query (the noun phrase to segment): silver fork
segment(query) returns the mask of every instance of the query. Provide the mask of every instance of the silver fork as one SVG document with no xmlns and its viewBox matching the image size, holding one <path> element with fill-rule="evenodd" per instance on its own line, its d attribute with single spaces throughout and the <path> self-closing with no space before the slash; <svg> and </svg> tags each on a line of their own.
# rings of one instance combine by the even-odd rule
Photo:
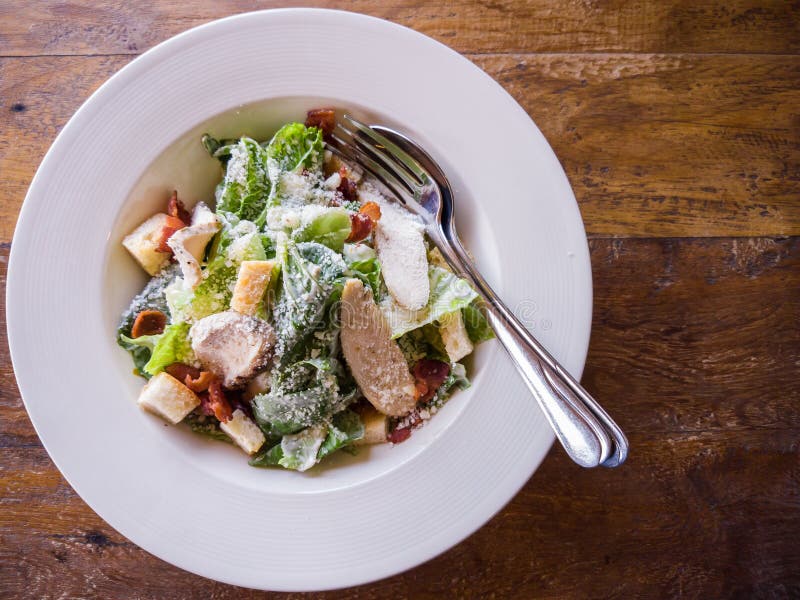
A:
<svg viewBox="0 0 800 600">
<path fill-rule="evenodd" d="M 436 162 L 418 145 L 398 132 L 382 126 L 368 126 L 345 114 L 343 123 L 338 123 L 332 134 L 326 138 L 329 148 L 346 160 L 359 164 L 392 192 L 403 205 L 424 220 L 427 235 L 440 251 L 455 273 L 469 281 L 484 300 L 488 320 L 501 344 L 505 347 L 529 389 L 538 402 L 561 444 L 574 462 L 585 467 L 616 467 L 625 461 L 628 451 L 628 442 L 622 431 L 590 394 L 561 366 L 520 322 L 499 298 L 480 274 L 461 242 L 455 229 L 453 193 L 447 178 Z"/>
</svg>

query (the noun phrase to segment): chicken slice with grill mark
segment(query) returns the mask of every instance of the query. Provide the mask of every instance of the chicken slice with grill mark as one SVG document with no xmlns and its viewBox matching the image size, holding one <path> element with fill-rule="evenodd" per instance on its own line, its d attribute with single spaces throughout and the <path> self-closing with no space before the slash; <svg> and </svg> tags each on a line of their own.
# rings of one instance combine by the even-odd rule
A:
<svg viewBox="0 0 800 600">
<path fill-rule="evenodd" d="M 348 279 L 344 286 L 341 302 L 341 343 L 344 356 L 358 385 L 369 402 L 382 413 L 392 416 L 406 415 L 416 404 L 414 379 L 410 373 L 404 357 L 396 341 L 391 339 L 390 329 L 382 313 L 374 301 L 371 293 L 360 280 Z"/>
</svg>

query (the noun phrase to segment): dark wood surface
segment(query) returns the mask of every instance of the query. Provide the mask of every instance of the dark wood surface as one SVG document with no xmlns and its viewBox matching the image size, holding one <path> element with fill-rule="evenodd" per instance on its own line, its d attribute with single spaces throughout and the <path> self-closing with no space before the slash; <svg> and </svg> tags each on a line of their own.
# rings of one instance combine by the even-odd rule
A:
<svg viewBox="0 0 800 600">
<path fill-rule="evenodd" d="M 408 572 L 376 583 L 318 597 L 370 599 L 387 598 L 800 597 L 800 55 L 800 3 L 772 1 L 609 0 L 466 3 L 357 0 L 308 3 L 359 11 L 390 19 L 426 33 L 462 52 L 501 83 L 536 121 L 561 159 L 578 199 L 589 236 L 594 280 L 594 322 L 584 381 L 628 432 L 633 448 L 627 465 L 617 470 L 580 470 L 557 447 L 513 501 L 477 533 L 443 555 Z M 169 1 L 150 3 L 5 2 L 0 7 L 0 279 L 3 288 L 16 217 L 34 171 L 58 131 L 90 93 L 137 54 L 176 33 L 220 16 L 282 3 Z M 266 596 L 190 575 L 147 554 L 111 529 L 78 498 L 48 458 L 30 424 L 15 384 L 6 342 L 3 310 L 0 349 L 0 596 L 12 598 L 245 598 Z"/>
</svg>

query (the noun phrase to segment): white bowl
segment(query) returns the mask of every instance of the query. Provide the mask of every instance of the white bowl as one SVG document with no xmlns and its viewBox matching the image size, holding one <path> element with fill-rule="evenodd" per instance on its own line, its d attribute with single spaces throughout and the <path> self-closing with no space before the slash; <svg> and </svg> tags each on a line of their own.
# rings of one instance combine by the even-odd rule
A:
<svg viewBox="0 0 800 600">
<path fill-rule="evenodd" d="M 586 241 L 578 208 L 564 173 L 543 136 L 509 95 L 469 61 L 429 38 L 389 22 L 350 13 L 307 9 L 288 9 L 240 15 L 199 27 L 165 42 L 132 62 L 101 87 L 72 118 L 49 150 L 29 190 L 14 237 L 7 292 L 9 342 L 18 382 L 33 424 L 56 465 L 79 494 L 108 523 L 147 551 L 190 571 L 233 584 L 272 590 L 315 590 L 359 584 L 408 569 L 449 548 L 481 526 L 517 492 L 547 453 L 554 436 L 496 341 L 478 348 L 471 369 L 473 387 L 454 396 L 441 412 L 402 445 L 368 448 L 354 457 L 339 455 L 307 473 L 251 468 L 238 450 L 165 425 L 137 408 L 134 401 L 143 382 L 132 375 L 129 356 L 114 344 L 118 316 L 146 279 L 118 242 L 137 224 L 161 208 L 173 188 L 187 201 L 210 200 L 221 170 L 200 146 L 199 134 L 268 136 L 283 122 L 302 119 L 308 108 L 334 105 L 366 120 L 392 125 L 418 140 L 443 166 L 456 190 L 458 227 L 489 281 L 561 362 L 579 377 L 587 352 L 591 315 L 591 273 Z"/>
</svg>

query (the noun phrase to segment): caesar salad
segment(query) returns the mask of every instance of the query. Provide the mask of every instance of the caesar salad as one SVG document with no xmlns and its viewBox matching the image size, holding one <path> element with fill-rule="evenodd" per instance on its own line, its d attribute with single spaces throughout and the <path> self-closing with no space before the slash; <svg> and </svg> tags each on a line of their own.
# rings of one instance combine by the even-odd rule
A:
<svg viewBox="0 0 800 600">
<path fill-rule="evenodd" d="M 394 201 L 379 184 L 326 149 L 325 137 L 336 123 L 333 109 L 310 110 L 305 123 L 289 122 L 263 143 L 247 137 L 226 140 L 204 135 L 201 142 L 222 168 L 212 207 L 201 200 L 189 211 L 176 191 L 165 199 L 165 210 L 148 218 L 121 242 L 151 278 L 122 315 L 116 342 L 131 354 L 136 374 L 146 379 L 137 404 L 172 424 L 183 424 L 199 434 L 237 445 L 250 456 L 249 465 L 305 471 L 338 450 L 353 451 L 362 444 L 401 443 L 437 412 L 455 390 L 470 385 L 463 362 L 478 343 L 493 337 L 476 295 L 467 282 L 456 276 L 425 236 L 422 222 Z"/>
</svg>

